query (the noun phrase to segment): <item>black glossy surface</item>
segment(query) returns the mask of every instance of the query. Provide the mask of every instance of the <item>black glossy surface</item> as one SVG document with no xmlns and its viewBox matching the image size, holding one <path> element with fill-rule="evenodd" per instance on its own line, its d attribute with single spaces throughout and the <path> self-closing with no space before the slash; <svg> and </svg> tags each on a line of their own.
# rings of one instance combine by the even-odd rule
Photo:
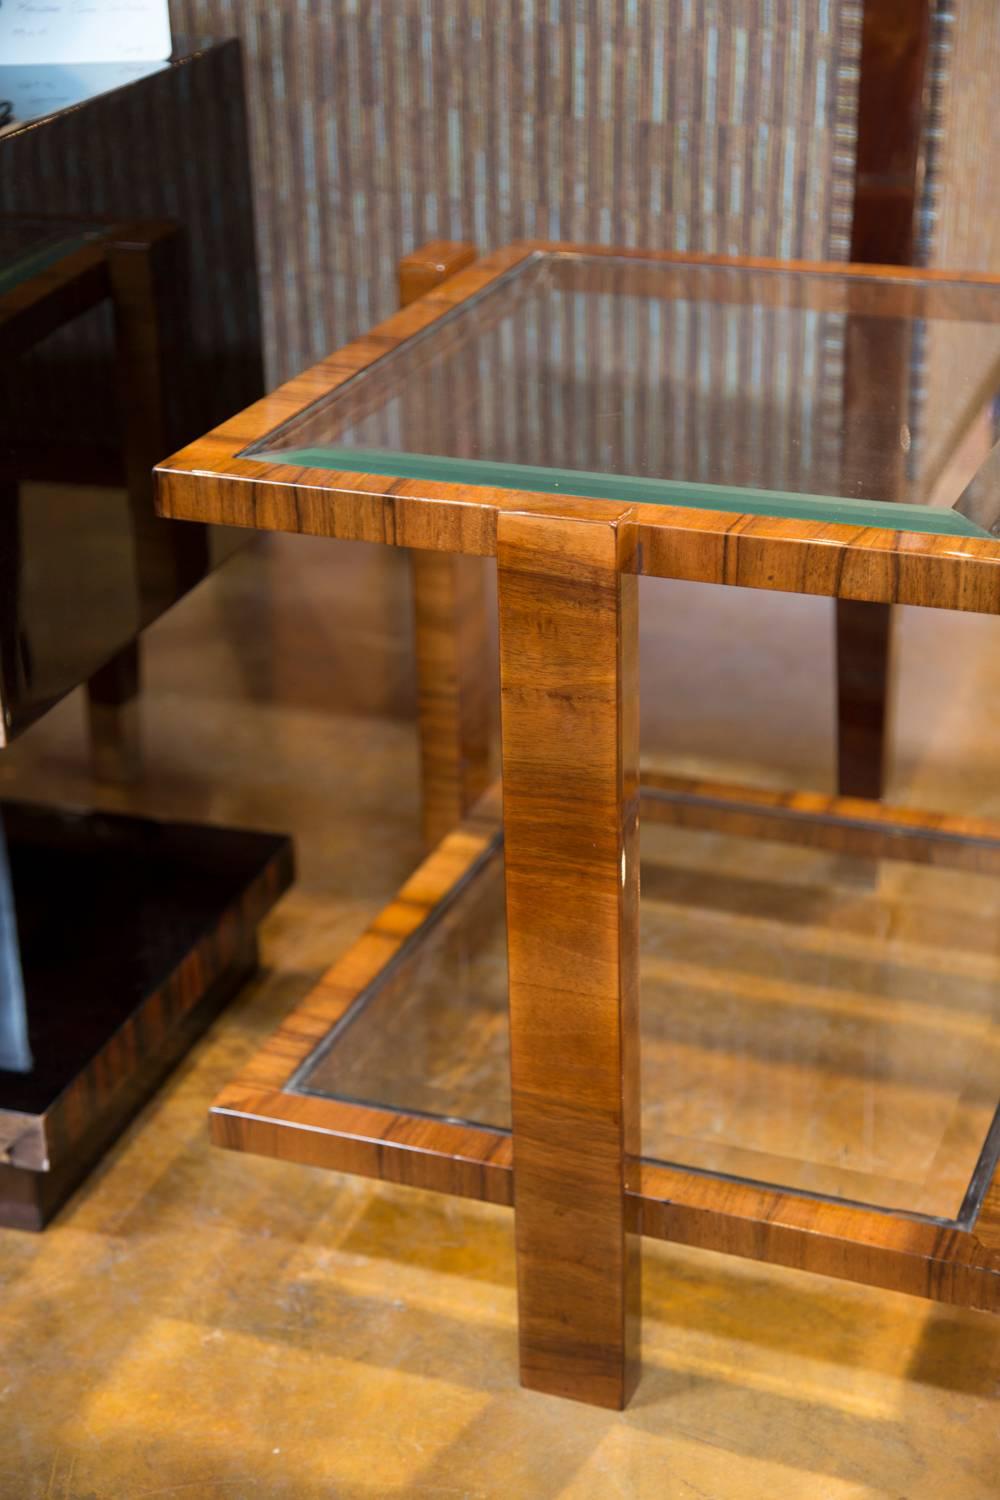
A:
<svg viewBox="0 0 1000 1500">
<path fill-rule="evenodd" d="M 0 940 L 6 944 L 0 969 L 0 1005 L 5 1015 L 0 1033 L 15 1054 L 18 1034 L 26 1036 L 31 1062 L 25 1070 L 0 1069 L 0 1109 L 42 1114 L 115 1032 L 163 982 L 288 842 L 283 836 L 158 823 L 143 819 L 55 810 L 10 803 L 0 805 L 17 923 L 5 922 L 0 882 Z M 24 1014 L 20 1015 L 16 972 L 23 975 Z M 9 946 L 16 925 L 17 953 Z"/>
<path fill-rule="evenodd" d="M 111 298 L 68 321 L 18 357 L 0 364 L 0 745 L 17 736 L 61 697 L 89 678 L 244 540 L 238 533 L 161 522 L 153 514 L 151 466 L 257 398 L 263 389 L 260 324 L 241 60 L 238 45 L 229 41 L 149 69 L 93 69 L 78 98 L 57 77 L 39 107 L 40 117 L 0 134 L 0 303 L 5 293 L 1 264 L 19 262 L 14 292 L 24 295 L 24 223 L 47 221 L 58 238 L 69 220 L 83 226 L 156 222 L 176 226 L 161 323 L 166 335 L 148 338 L 139 357 L 163 397 L 143 395 L 140 421 L 128 406 L 136 384 L 124 374 Z"/>
</svg>

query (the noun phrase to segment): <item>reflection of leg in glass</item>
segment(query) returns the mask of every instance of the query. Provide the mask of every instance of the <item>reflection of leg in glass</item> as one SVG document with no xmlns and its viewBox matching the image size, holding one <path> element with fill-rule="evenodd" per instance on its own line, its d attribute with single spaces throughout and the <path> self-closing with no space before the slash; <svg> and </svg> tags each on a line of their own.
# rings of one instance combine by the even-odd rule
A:
<svg viewBox="0 0 1000 1500">
<path fill-rule="evenodd" d="M 140 681 L 139 642 L 135 640 L 122 649 L 91 678 L 87 685 L 88 720 L 93 773 L 99 781 L 122 783 L 138 779 L 141 762 L 138 697 Z"/>
<path fill-rule="evenodd" d="M 0 1068 L 8 1071 L 29 1072 L 32 1066 L 27 1023 L 26 1002 L 13 891 L 2 816 L 0 816 Z"/>
<path fill-rule="evenodd" d="M 837 791 L 842 796 L 881 799 L 883 790 L 890 664 L 892 615 L 891 606 L 861 601 L 838 599 L 836 603 L 837 737 Z"/>
</svg>

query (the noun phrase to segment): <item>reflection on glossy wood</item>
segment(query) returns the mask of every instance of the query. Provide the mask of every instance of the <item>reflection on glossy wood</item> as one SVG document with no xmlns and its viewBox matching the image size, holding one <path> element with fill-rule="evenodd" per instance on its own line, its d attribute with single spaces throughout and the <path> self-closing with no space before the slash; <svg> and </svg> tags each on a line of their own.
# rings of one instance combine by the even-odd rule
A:
<svg viewBox="0 0 1000 1500">
<path fill-rule="evenodd" d="M 114 316 L 121 453 L 118 468 L 105 474 L 106 454 L 96 446 L 90 457 L 77 453 L 67 476 L 75 483 L 123 482 L 127 491 L 139 605 L 138 627 L 148 624 L 205 575 L 209 567 L 207 533 L 201 528 L 167 527 L 154 511 L 152 468 L 192 425 L 178 358 L 179 332 L 190 324 L 184 297 L 185 269 L 181 234 L 173 223 L 160 221 L 101 225 L 89 222 L 81 224 L 92 240 L 10 289 L 0 299 L 0 348 L 8 359 L 23 353 L 91 307 L 107 300 Z M 129 780 L 136 774 L 139 762 L 137 697 L 139 689 L 139 645 L 133 640 L 103 664 L 87 686 L 92 759 L 98 779 Z M 26 712 L 20 700 L 29 693 L 26 681 L 6 695 L 13 721 L 29 721 L 50 704 L 35 702 Z M 35 473 L 35 455 L 13 446 L 4 461 L 15 480 Z M 6 613 L 17 615 L 16 580 L 11 578 Z"/>
<path fill-rule="evenodd" d="M 643 771 L 643 817 L 649 820 L 795 844 L 868 859 L 894 859 L 939 865 L 987 874 L 1000 874 L 1000 821 L 893 807 L 858 798 L 828 797 L 822 794 L 802 791 L 789 792 L 700 781 L 651 771 Z"/>
<path fill-rule="evenodd" d="M 0 1223 L 20 1228 L 41 1228 L 175 1063 L 255 967 L 256 927 L 293 878 L 290 842 L 279 836 L 195 828 L 99 814 L 65 814 L 24 804 L 3 807 L 20 938 L 20 959 L 32 1056 L 29 1065 L 6 1073 L 0 1082 Z M 55 920 L 60 932 L 59 943 L 44 940 Z M 81 894 L 78 878 L 86 869 L 91 886 Z"/>
<path fill-rule="evenodd" d="M 395 901 L 275 1035 L 244 1075 L 226 1090 L 213 1110 L 212 1131 L 218 1144 L 503 1204 L 513 1204 L 512 1141 L 505 1129 L 470 1127 L 449 1119 L 295 1093 L 290 1082 L 337 1022 L 366 1000 L 372 982 L 413 934 L 430 935 L 435 903 L 451 900 L 496 845 L 496 800 L 492 811 L 456 830 L 424 864 Z M 645 1161 L 626 1195 L 628 1225 L 642 1233 L 977 1308 L 1000 1312 L 1000 1172 L 986 1189 L 980 1214 L 960 1228 L 812 1197 L 800 1191 L 766 1188 Z M 878 965 L 880 924 L 857 909 L 853 928 L 831 933 L 828 948 L 840 953 L 862 947 Z M 980 934 L 982 953 L 966 930 L 963 982 L 993 955 L 987 920 Z M 928 923 L 915 908 L 907 930 L 930 960 Z M 326 1087 L 338 1076 L 334 1049 L 314 1080 Z M 720 883 L 715 861 L 708 853 L 701 894 Z M 866 822 L 876 827 L 884 809 L 870 803 Z M 793 808 L 787 836 L 792 843 L 799 837 Z M 883 855 L 892 854 L 896 839 L 888 831 Z M 461 896 L 446 911 L 460 919 Z M 802 1004 L 815 1003 L 804 989 Z M 843 912 L 855 909 L 842 897 Z"/>
<path fill-rule="evenodd" d="M 433 848 L 462 819 L 489 784 L 491 687 L 496 675 L 488 638 L 482 562 L 477 558 L 421 550 L 411 552 L 418 693 L 423 833 L 428 848 Z M 476 260 L 472 244 L 436 241 L 418 248 L 399 263 L 399 299 L 403 309 Z"/>
<path fill-rule="evenodd" d="M 640 1167 L 636 992 L 638 875 L 634 575 L 638 573 L 863 601 L 1000 612 L 1000 548 L 991 540 L 802 521 L 310 469 L 244 452 L 457 307 L 538 248 L 513 246 L 451 277 L 383 325 L 160 467 L 160 505 L 168 515 L 499 559 L 513 1134 L 309 1093 L 301 1065 L 366 998 L 380 969 L 426 926 L 448 865 L 464 874 L 486 848 L 486 830 L 461 828 L 449 836 L 359 947 L 332 973 L 216 1108 L 214 1135 L 231 1146 L 516 1204 L 523 1379 L 530 1385 L 613 1407 L 623 1403 L 632 1384 L 635 1330 L 630 1314 L 639 1280 L 629 1230 L 661 1234 L 981 1306 L 996 1305 L 997 1265 L 971 1227 L 974 1204 L 954 1227 L 809 1198 L 804 1191 L 766 1190 L 687 1169 Z M 895 831 L 929 863 L 942 851 L 962 864 L 949 831 L 832 802 L 821 812 L 793 807 L 793 842 L 820 842 L 830 819 L 852 851 Z M 693 815 L 764 823 L 774 810 L 712 794 L 672 804 Z M 753 973 L 747 986 L 775 1035 L 795 987 Z M 924 278 L 903 273 L 874 290 L 873 306 L 928 298 Z M 819 282 L 850 302 L 852 291 L 824 278 L 841 268 L 811 267 Z M 862 268 L 850 287 L 873 286 Z"/>
<path fill-rule="evenodd" d="M 399 298 L 400 306 L 404 308 L 474 262 L 476 255 L 475 247 L 472 243 L 437 240 L 426 243 L 401 259 L 398 268 Z"/>
<path fill-rule="evenodd" d="M 649 822 L 643 823 L 640 939 L 642 1154 L 645 1158 L 882 1208 L 954 1219 L 964 1205 L 1000 1093 L 1000 956 L 993 950 L 1000 911 L 1000 880 L 900 863 L 896 839 L 881 833 L 896 857 L 882 868 L 870 861 L 863 891 L 844 871 L 843 858 L 828 851 Z M 300 1075 L 301 1087 L 324 1097 L 506 1129 L 511 1128 L 507 945 L 503 857 L 498 853 L 468 882 L 444 915 L 380 979 L 324 1052 Z M 797 836 L 795 815 L 771 819 Z"/>
<path fill-rule="evenodd" d="M 631 530 L 598 522 L 552 523 L 543 517 L 504 515 L 498 527 L 498 573 L 515 1208 L 522 1383 L 612 1408 L 624 1405 L 638 1375 L 639 1259 L 625 1225 L 626 1161 L 639 1155 L 638 970 L 638 655 L 636 579 L 622 571 L 630 562 Z"/>
<path fill-rule="evenodd" d="M 924 95 L 930 37 L 931 7 L 927 0 L 867 0 L 864 6 L 859 81 L 855 182 L 852 217 L 851 260 L 904 265 L 912 263 L 922 170 L 921 155 Z"/>
<path fill-rule="evenodd" d="M 141 749 L 138 699 L 140 690 L 141 664 L 139 639 L 121 650 L 87 682 L 87 711 L 90 748 L 93 770 L 96 780 L 109 783 L 125 783 L 137 779 L 141 766 Z"/>
<path fill-rule="evenodd" d="M 484 562 L 481 558 L 421 550 L 411 552 L 414 593 L 415 637 L 418 683 L 418 711 L 422 780 L 422 814 L 425 843 L 432 848 L 465 815 L 489 784 L 491 703 L 495 696 L 496 666 L 489 642 L 484 590 Z"/>
<path fill-rule="evenodd" d="M 855 262 L 908 265 L 912 263 L 922 171 L 921 151 L 925 88 L 930 36 L 930 5 L 923 0 L 867 0 L 863 8 L 854 193 L 850 259 Z M 885 765 L 892 622 L 888 606 L 839 600 L 836 606 L 837 756 L 838 791 L 845 796 L 879 798 L 882 794 Z M 868 374 L 871 356 L 894 367 L 883 374 L 887 389 L 898 390 L 896 431 L 882 433 L 884 452 L 899 465 L 898 421 L 906 410 L 909 379 L 909 338 L 905 349 L 897 347 L 898 330 L 888 339 L 875 335 L 865 353 L 849 346 L 845 352 L 844 389 L 849 443 L 872 412 L 851 410 L 859 404 L 852 397 Z"/>
<path fill-rule="evenodd" d="M 891 605 L 843 599 L 835 600 L 835 638 L 837 741 L 836 750 L 837 787 L 842 796 L 877 799 L 882 797 L 885 769 L 892 624 Z"/>
</svg>

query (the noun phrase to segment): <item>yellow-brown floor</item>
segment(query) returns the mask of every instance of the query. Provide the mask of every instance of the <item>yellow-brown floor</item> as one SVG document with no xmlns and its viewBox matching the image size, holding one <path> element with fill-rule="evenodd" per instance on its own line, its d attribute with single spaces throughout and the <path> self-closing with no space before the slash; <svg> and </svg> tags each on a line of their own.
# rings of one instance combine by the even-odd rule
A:
<svg viewBox="0 0 1000 1500">
<path fill-rule="evenodd" d="M 419 853 L 405 558 L 387 552 L 297 540 L 275 541 L 245 553 L 148 634 L 144 779 L 132 789 L 94 789 L 86 768 L 79 697 L 60 707 L 0 759 L 0 792 L 294 832 L 301 879 L 263 929 L 261 978 L 233 1005 L 43 1236 L 0 1232 L 0 1500 L 250 1500 L 421 1496 L 809 1500 L 885 1495 L 902 1500 L 996 1500 L 1000 1492 L 1000 1322 L 894 1295 L 654 1243 L 645 1245 L 645 1377 L 630 1410 L 617 1416 L 518 1389 L 511 1220 L 506 1212 L 219 1151 L 207 1145 L 205 1109 L 217 1090 L 409 872 Z M 665 764 L 721 777 L 830 784 L 830 607 L 824 602 L 654 584 L 643 589 L 645 746 Z M 1000 815 L 1000 621 L 902 611 L 892 785 L 895 799 Z"/>
</svg>

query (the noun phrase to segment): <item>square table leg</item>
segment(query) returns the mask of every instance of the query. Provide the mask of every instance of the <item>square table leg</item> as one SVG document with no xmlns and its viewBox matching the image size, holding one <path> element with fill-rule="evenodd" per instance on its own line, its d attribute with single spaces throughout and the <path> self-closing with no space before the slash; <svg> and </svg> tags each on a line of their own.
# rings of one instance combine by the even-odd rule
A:
<svg viewBox="0 0 1000 1500">
<path fill-rule="evenodd" d="M 636 577 L 624 571 L 632 541 L 628 524 L 500 513 L 497 540 L 512 1087 L 514 1186 L 522 1383 L 530 1387 L 612 1408 L 624 1407 L 638 1375 L 639 1246 L 626 1224 L 626 1177 L 636 1169 L 639 1152 L 638 997 L 638 661 Z"/>
</svg>

